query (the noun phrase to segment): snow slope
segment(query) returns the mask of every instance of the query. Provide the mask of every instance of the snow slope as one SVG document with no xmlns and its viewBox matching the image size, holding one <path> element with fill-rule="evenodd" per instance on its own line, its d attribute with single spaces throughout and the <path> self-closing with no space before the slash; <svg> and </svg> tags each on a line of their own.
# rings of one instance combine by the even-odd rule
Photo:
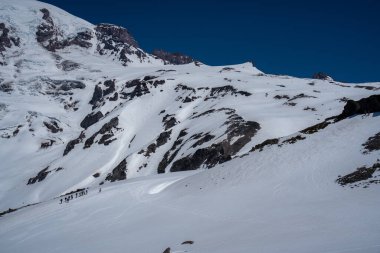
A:
<svg viewBox="0 0 380 253">
<path fill-rule="evenodd" d="M 100 194 L 95 188 L 86 196 L 61 205 L 57 199 L 52 200 L 12 213 L 1 219 L 0 234 L 0 246 L 4 252 L 99 252 L 160 252 L 169 247 L 175 252 L 379 252 L 380 224 L 378 193 L 380 187 L 345 189 L 334 182 L 338 175 L 349 172 L 357 165 L 371 164 L 379 156 L 379 152 L 366 157 L 360 153 L 360 144 L 372 133 L 378 131 L 379 118 L 370 116 L 365 118 L 355 117 L 332 126 L 295 144 L 265 149 L 260 153 L 233 160 L 210 170 L 202 170 L 197 173 L 181 172 L 137 178 L 104 187 Z M 185 240 L 195 241 L 193 245 L 180 245 Z"/>
<path fill-rule="evenodd" d="M 2 0 L 0 6 L 0 196 L 0 252 L 162 252 L 169 247 L 174 252 L 379 252 L 380 231 L 378 209 L 380 158 L 378 143 L 380 137 L 378 112 L 331 120 L 325 120 L 341 114 L 348 100 L 357 100 L 379 94 L 380 83 L 348 84 L 332 80 L 306 79 L 265 74 L 248 63 L 229 66 L 210 66 L 197 62 L 181 65 L 165 65 L 163 61 L 143 51 L 125 28 L 107 24 L 92 25 L 53 6 L 36 1 L 22 0 L 18 1 Z M 87 189 L 89 194 L 76 198 L 80 189 Z M 60 204 L 60 199 L 74 196 L 70 202 Z M 193 244 L 180 244 L 187 240 L 194 240 Z"/>
</svg>

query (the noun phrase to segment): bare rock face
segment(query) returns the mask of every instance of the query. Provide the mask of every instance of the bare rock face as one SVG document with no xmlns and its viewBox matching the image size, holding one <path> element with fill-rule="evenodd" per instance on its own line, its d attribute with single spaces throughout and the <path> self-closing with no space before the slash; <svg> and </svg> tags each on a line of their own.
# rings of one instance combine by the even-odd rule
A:
<svg viewBox="0 0 380 253">
<path fill-rule="evenodd" d="M 90 104 L 94 106 L 93 109 L 94 109 L 99 102 L 101 102 L 103 96 L 103 92 L 102 88 L 98 85 L 96 85 L 94 89 L 94 92 L 92 98 L 89 103 Z"/>
<path fill-rule="evenodd" d="M 37 28 L 36 35 L 36 39 L 43 47 L 52 52 L 72 45 L 76 45 L 81 47 L 88 48 L 92 46 L 92 43 L 88 42 L 92 39 L 92 32 L 88 31 L 78 32 L 75 36 L 68 38 L 62 39 L 63 34 L 59 27 L 55 26 L 53 19 L 51 18 L 49 10 L 45 8 L 40 10 L 43 15 L 43 21 Z"/>
<path fill-rule="evenodd" d="M 167 130 L 173 127 L 178 124 L 178 123 L 175 117 L 171 115 L 169 115 L 169 114 L 165 116 L 162 121 L 163 121 L 165 128 L 165 130 Z"/>
<path fill-rule="evenodd" d="M 231 95 L 238 96 L 238 95 L 245 96 L 251 96 L 252 94 L 248 92 L 244 91 L 240 91 L 238 90 L 234 87 L 230 85 L 226 85 L 226 86 L 212 88 L 209 95 L 205 98 L 205 101 L 211 99 L 215 99 L 219 97 L 223 97 L 227 95 Z"/>
<path fill-rule="evenodd" d="M 11 82 L 2 82 L 4 83 L 0 83 L 0 91 L 7 93 L 11 93 L 13 90 L 13 83 Z M 0 64 L 1 66 L 1 62 Z"/>
<path fill-rule="evenodd" d="M 364 148 L 363 154 L 368 154 L 374 151 L 380 150 L 380 132 L 371 137 L 363 144 L 362 145 Z"/>
<path fill-rule="evenodd" d="M 183 54 L 178 52 L 174 53 L 167 52 L 163 50 L 157 50 L 157 49 L 153 51 L 152 54 L 158 58 L 164 60 L 165 63 L 168 64 L 179 65 L 188 64 L 194 62 L 194 59 L 189 56 Z"/>
<path fill-rule="evenodd" d="M 63 156 L 67 155 L 67 154 L 76 147 L 74 146 L 82 142 L 85 137 L 85 136 L 84 132 L 82 132 L 79 137 L 73 140 L 69 141 L 64 151 Z"/>
<path fill-rule="evenodd" d="M 183 129 L 179 134 L 176 140 L 173 144 L 172 146 L 164 155 L 158 166 L 157 171 L 159 173 L 165 173 L 165 170 L 168 166 L 174 159 L 178 153 L 181 147 L 181 145 L 184 141 L 184 137 L 188 134 L 186 131 L 186 129 Z"/>
<path fill-rule="evenodd" d="M 227 153 L 224 152 L 223 143 L 217 143 L 219 144 L 214 144 L 209 147 L 196 150 L 194 154 L 190 156 L 182 158 L 174 162 L 171 168 L 170 167 L 170 172 L 184 171 L 189 170 L 193 170 L 198 169 L 201 165 L 205 165 L 209 168 L 215 166 L 216 164 L 225 162 L 231 159 L 231 156 Z"/>
<path fill-rule="evenodd" d="M 12 36 L 9 34 L 10 30 L 4 23 L 0 23 L 0 55 L 2 59 L 4 56 L 4 52 L 5 52 L 7 48 L 12 48 L 10 47 L 17 46 L 17 48 L 20 44 L 20 40 L 18 37 Z M 2 60 L 0 60 L 0 65 L 5 65 L 5 62 Z"/>
<path fill-rule="evenodd" d="M 43 181 L 47 176 L 50 172 L 49 170 L 48 172 L 49 166 L 45 168 L 39 172 L 36 176 L 29 179 L 27 185 L 34 184 L 34 183 Z"/>
<path fill-rule="evenodd" d="M 131 100 L 135 98 L 136 97 L 140 97 L 146 94 L 150 94 L 150 88 L 157 87 L 164 84 L 166 80 L 156 80 L 157 77 L 153 76 L 146 76 L 142 79 L 136 79 L 126 82 L 125 86 L 123 90 L 125 90 L 121 93 L 122 97 L 120 98 L 124 99 Z M 133 88 L 133 90 L 130 89 Z M 124 92 L 127 91 L 129 92 Z"/>
<path fill-rule="evenodd" d="M 356 183 L 355 187 L 361 186 L 359 182 L 365 181 L 371 178 L 372 178 L 373 174 L 378 170 L 380 170 L 380 163 L 376 163 L 369 167 L 364 166 L 359 168 L 355 171 L 349 174 L 342 177 L 340 177 L 335 181 L 342 186 L 355 184 Z M 375 183 L 375 184 L 380 183 L 380 180 L 370 180 L 363 185 L 366 186 Z"/>
<path fill-rule="evenodd" d="M 172 172 L 188 170 L 194 170 L 199 168 L 203 165 L 209 168 L 213 167 L 217 164 L 223 163 L 227 161 L 231 160 L 232 155 L 236 154 L 246 144 L 247 144 L 260 128 L 260 125 L 256 122 L 246 121 L 238 119 L 240 120 L 231 123 L 228 127 L 227 134 L 227 138 L 221 142 L 212 145 L 208 147 L 196 150 L 194 154 L 187 157 L 182 158 L 174 162 L 170 170 Z M 232 141 L 235 139 L 236 137 L 236 141 Z"/>
<path fill-rule="evenodd" d="M 47 142 L 42 142 L 40 146 L 41 149 L 46 149 L 52 146 L 56 141 L 54 140 L 50 140 L 52 139 L 45 141 Z"/>
<path fill-rule="evenodd" d="M 61 132 L 64 130 L 58 125 L 57 121 L 53 120 L 49 121 L 51 122 L 44 121 L 43 123 L 48 130 L 53 133 L 56 133 Z"/>
<path fill-rule="evenodd" d="M 104 84 L 106 88 L 103 93 L 103 96 L 106 96 L 114 92 L 115 90 L 115 79 L 111 80 L 106 80 L 104 83 Z"/>
<path fill-rule="evenodd" d="M 113 93 L 115 93 L 113 97 L 109 97 L 110 100 L 117 100 L 118 94 L 113 92 L 117 91 L 116 90 L 115 79 L 111 79 L 113 80 L 106 80 L 105 79 L 103 88 L 100 86 L 102 86 L 101 83 L 95 86 L 93 95 L 90 101 L 89 102 L 93 107 L 92 106 L 93 111 L 95 108 L 100 106 L 104 100 L 105 97 Z M 116 99 L 115 98 L 116 95 Z"/>
<path fill-rule="evenodd" d="M 95 27 L 96 35 L 98 41 L 97 50 L 100 55 L 113 55 L 114 57 L 122 62 L 126 67 L 131 60 L 127 57 L 130 55 L 136 55 L 141 61 L 148 57 L 146 53 L 139 49 L 139 45 L 133 37 L 128 30 L 122 27 L 110 24 L 100 24 Z"/>
<path fill-rule="evenodd" d="M 108 44 L 111 44 L 107 46 L 113 47 L 112 46 L 112 42 L 115 43 L 128 44 L 137 48 L 139 47 L 138 43 L 137 42 L 129 32 L 128 30 L 122 27 L 110 24 L 100 24 L 95 27 L 96 32 L 97 31 L 96 35 L 99 39 Z"/>
<path fill-rule="evenodd" d="M 99 111 L 95 113 L 91 113 L 86 116 L 80 124 L 81 127 L 86 129 L 92 125 L 98 122 L 104 115 L 103 116 L 102 112 Z"/>
<path fill-rule="evenodd" d="M 226 108 L 222 108 L 220 109 L 212 109 L 198 115 L 194 116 L 194 118 L 203 117 L 215 113 L 224 113 L 227 117 L 227 121 L 222 125 L 227 127 L 222 140 L 216 143 L 210 143 L 206 148 L 203 144 L 209 142 L 215 138 L 215 136 L 209 133 L 198 133 L 186 139 L 183 138 L 187 135 L 186 130 L 182 130 L 170 150 L 168 150 L 159 164 L 158 169 L 158 173 L 164 173 L 170 166 L 170 172 L 193 170 L 200 168 L 200 167 L 211 168 L 218 164 L 231 160 L 232 156 L 239 152 L 246 144 L 250 142 L 252 138 L 257 132 L 261 128 L 258 122 L 247 121 L 237 114 L 234 109 Z M 188 142 L 193 140 L 192 148 L 197 148 L 193 153 L 185 157 L 176 158 L 184 143 Z M 166 115 L 163 121 L 166 127 L 172 127 L 175 125 L 167 125 L 175 118 L 170 115 Z M 198 148 L 201 144 L 204 148 Z"/>
<path fill-rule="evenodd" d="M 323 72 L 316 72 L 318 73 L 314 73 L 312 77 L 314 79 L 326 80 L 330 80 L 332 78 L 325 73 Z"/>
<path fill-rule="evenodd" d="M 101 135 L 101 137 L 98 143 L 99 144 L 103 144 L 107 146 L 108 145 L 115 140 L 117 139 L 111 137 L 115 136 L 114 135 L 114 131 L 118 130 L 117 127 L 119 121 L 117 117 L 116 117 L 114 118 L 113 118 L 107 123 L 102 126 L 100 130 L 95 133 L 89 138 L 85 141 L 85 145 L 84 148 L 89 148 L 94 142 L 95 138 L 99 135 Z"/>
<path fill-rule="evenodd" d="M 168 248 L 167 248 L 162 252 L 165 253 L 171 253 L 171 250 L 169 246 Z"/>
<path fill-rule="evenodd" d="M 148 157 L 153 153 L 155 153 L 157 148 L 167 143 L 170 138 L 172 131 L 172 130 L 168 131 L 165 131 L 160 133 L 160 134 L 155 141 L 156 142 L 151 143 L 144 151 L 144 149 L 139 152 L 140 154 L 144 153 L 145 156 Z"/>
<path fill-rule="evenodd" d="M 111 181 L 112 182 L 116 181 L 125 180 L 126 179 L 126 175 L 127 165 L 126 159 L 123 159 L 112 171 L 112 173 L 109 173 L 106 178 L 107 181 Z"/>
<path fill-rule="evenodd" d="M 371 113 L 380 112 L 380 95 L 373 95 L 366 98 L 361 99 L 357 101 L 352 100 L 348 100 L 345 106 L 344 107 L 343 112 L 338 117 L 338 119 L 343 119 L 352 116 L 356 114 L 364 114 Z"/>
</svg>

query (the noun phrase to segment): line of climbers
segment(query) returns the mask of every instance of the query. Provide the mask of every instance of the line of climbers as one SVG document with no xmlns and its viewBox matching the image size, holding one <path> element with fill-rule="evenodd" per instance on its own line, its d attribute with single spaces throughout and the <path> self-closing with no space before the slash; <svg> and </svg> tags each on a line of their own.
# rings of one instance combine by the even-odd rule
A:
<svg viewBox="0 0 380 253">
<path fill-rule="evenodd" d="M 62 197 L 60 200 L 60 204 L 64 203 L 62 202 L 69 203 L 69 201 L 74 199 L 74 193 L 71 194 L 67 195 L 65 195 L 63 199 Z M 82 189 L 82 190 L 75 192 L 75 198 L 81 197 L 82 196 L 87 195 L 88 191 L 87 189 Z M 99 188 L 99 193 L 101 192 L 101 188 Z"/>
<path fill-rule="evenodd" d="M 74 199 L 74 193 L 69 195 L 68 195 L 63 198 L 60 199 L 60 204 L 64 203 L 62 202 L 69 203 L 70 200 Z M 89 190 L 85 189 L 77 192 L 75 192 L 75 198 L 81 197 L 82 196 L 87 195 L 88 191 Z"/>
</svg>

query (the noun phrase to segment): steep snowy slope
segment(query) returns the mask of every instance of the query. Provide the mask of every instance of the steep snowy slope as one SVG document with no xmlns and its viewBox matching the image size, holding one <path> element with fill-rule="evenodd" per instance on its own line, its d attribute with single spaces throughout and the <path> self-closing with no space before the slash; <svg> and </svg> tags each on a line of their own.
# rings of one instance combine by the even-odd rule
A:
<svg viewBox="0 0 380 253">
<path fill-rule="evenodd" d="M 247 156 L 227 162 L 210 170 L 202 170 L 197 173 L 182 172 L 137 178 L 103 187 L 101 194 L 96 189 L 90 190 L 86 196 L 75 198 L 68 203 L 59 204 L 58 198 L 8 214 L 0 220 L 0 247 L 5 252 L 156 252 L 161 253 L 170 246 L 172 252 L 283 252 L 287 253 L 304 252 L 379 252 L 380 225 L 378 185 L 370 184 L 369 188 L 350 188 L 360 182 L 354 182 L 343 187 L 335 182 L 339 177 L 355 171 L 358 166 L 371 166 L 379 161 L 380 150 L 365 153 L 364 143 L 379 130 L 380 117 L 370 116 L 358 116 L 332 124 L 312 134 L 301 134 L 306 138 L 293 144 L 286 142 L 291 136 L 280 139 L 281 146 L 273 145 L 254 152 Z M 373 176 L 379 183 L 380 175 L 379 170 Z M 192 240 L 193 244 L 180 244 Z"/>
<path fill-rule="evenodd" d="M 306 79 L 265 74 L 248 63 L 230 66 L 210 66 L 197 62 L 181 65 L 173 65 L 143 51 L 125 28 L 107 24 L 92 25 L 53 6 L 41 2 L 25 0 L 2 0 L 0 7 L 0 252 L 162 252 L 168 247 L 177 252 L 378 252 L 380 235 L 379 201 L 380 141 L 380 98 L 380 83 L 348 84 L 332 80 Z M 194 240 L 194 244 L 179 245 L 186 240 Z"/>
</svg>

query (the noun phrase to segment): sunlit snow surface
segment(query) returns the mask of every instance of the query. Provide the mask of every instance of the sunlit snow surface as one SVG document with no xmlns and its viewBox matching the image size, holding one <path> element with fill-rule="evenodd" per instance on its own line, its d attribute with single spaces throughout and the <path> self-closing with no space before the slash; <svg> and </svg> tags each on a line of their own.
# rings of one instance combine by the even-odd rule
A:
<svg viewBox="0 0 380 253">
<path fill-rule="evenodd" d="M 380 160 L 379 150 L 364 154 L 362 144 L 380 131 L 380 118 L 377 114 L 360 115 L 335 123 L 293 144 L 267 146 L 262 151 L 249 152 L 253 146 L 272 138 L 284 139 L 297 135 L 300 130 L 318 123 L 329 117 L 340 114 L 345 104 L 343 98 L 358 99 L 379 93 L 380 83 L 346 84 L 329 80 L 316 80 L 264 74 L 249 63 L 230 66 L 210 66 L 192 63 L 180 66 L 165 65 L 150 55 L 144 62 L 134 57 L 127 68 L 110 56 L 96 54 L 96 40 L 92 40 L 93 46 L 87 49 L 73 46 L 51 53 L 39 45 L 35 39 L 36 28 L 42 20 L 41 8 L 47 8 L 65 36 L 87 29 L 93 30 L 93 25 L 50 5 L 34 1 L 17 1 L 3 0 L 0 4 L 0 21 L 14 28 L 10 33 L 21 37 L 21 46 L 7 49 L 4 53 L 5 65 L 0 67 L 0 84 L 12 82 L 13 92 L 0 92 L 0 134 L 11 138 L 0 138 L 0 212 L 30 204 L 39 203 L 0 217 L 0 252 L 90 252 L 126 252 L 161 253 L 170 246 L 172 252 L 223 253 L 360 253 L 380 253 L 380 184 L 373 184 L 368 187 L 342 187 L 334 181 L 339 177 L 348 174 L 363 166 L 371 166 Z M 227 114 L 219 112 L 197 118 L 193 117 L 213 109 L 230 108 L 245 120 L 258 122 L 261 128 L 247 145 L 239 151 L 232 160 L 208 170 L 203 167 L 195 171 L 168 173 L 157 175 L 157 167 L 163 156 L 172 146 L 183 128 L 191 136 L 198 133 L 210 133 L 215 136 L 211 143 L 222 141 Z M 96 110 L 108 115 L 84 131 L 87 139 L 114 117 L 118 117 L 120 130 L 115 132 L 116 140 L 107 146 L 95 144 L 86 150 L 81 142 L 67 155 L 62 156 L 66 145 L 84 130 L 79 124 L 92 110 L 90 103 L 96 84 L 115 79 L 116 92 L 125 92 L 125 82 L 155 75 L 155 80 L 166 80 L 163 85 L 150 88 L 148 94 L 129 100 L 107 101 Z M 148 157 L 141 154 L 164 130 L 163 117 L 167 114 L 173 115 L 179 123 L 173 127 L 169 140 Z M 71 95 L 50 95 L 46 78 L 57 80 L 74 80 L 83 82 L 87 87 L 73 90 Z M 127 180 L 110 183 L 104 179 L 124 158 L 128 163 Z M 239 91 L 250 92 L 250 96 L 228 94 L 209 99 L 210 89 L 230 85 Z M 61 204 L 59 196 L 80 188 L 88 188 L 88 194 Z M 29 179 L 46 167 L 63 169 L 49 174 L 43 181 L 27 185 Z M 61 133 L 50 133 L 42 123 L 53 118 L 60 122 Z M 193 154 L 197 148 L 208 147 L 210 142 L 193 149 L 190 141 L 181 148 L 177 158 Z M 64 60 L 69 60 L 79 64 L 80 68 L 65 72 L 57 66 Z M 64 109 L 64 103 L 77 100 L 77 111 Z M 47 149 L 41 149 L 41 142 L 54 139 L 55 144 Z M 195 89 L 195 94 L 185 90 L 176 90 L 180 84 Z M 197 97 L 192 102 L 183 103 L 186 96 Z M 290 100 L 301 93 L 309 97 Z M 194 244 L 180 244 L 190 239 Z M 274 98 L 286 95 L 290 99 Z M 20 124 L 19 132 L 12 136 Z"/>
</svg>

